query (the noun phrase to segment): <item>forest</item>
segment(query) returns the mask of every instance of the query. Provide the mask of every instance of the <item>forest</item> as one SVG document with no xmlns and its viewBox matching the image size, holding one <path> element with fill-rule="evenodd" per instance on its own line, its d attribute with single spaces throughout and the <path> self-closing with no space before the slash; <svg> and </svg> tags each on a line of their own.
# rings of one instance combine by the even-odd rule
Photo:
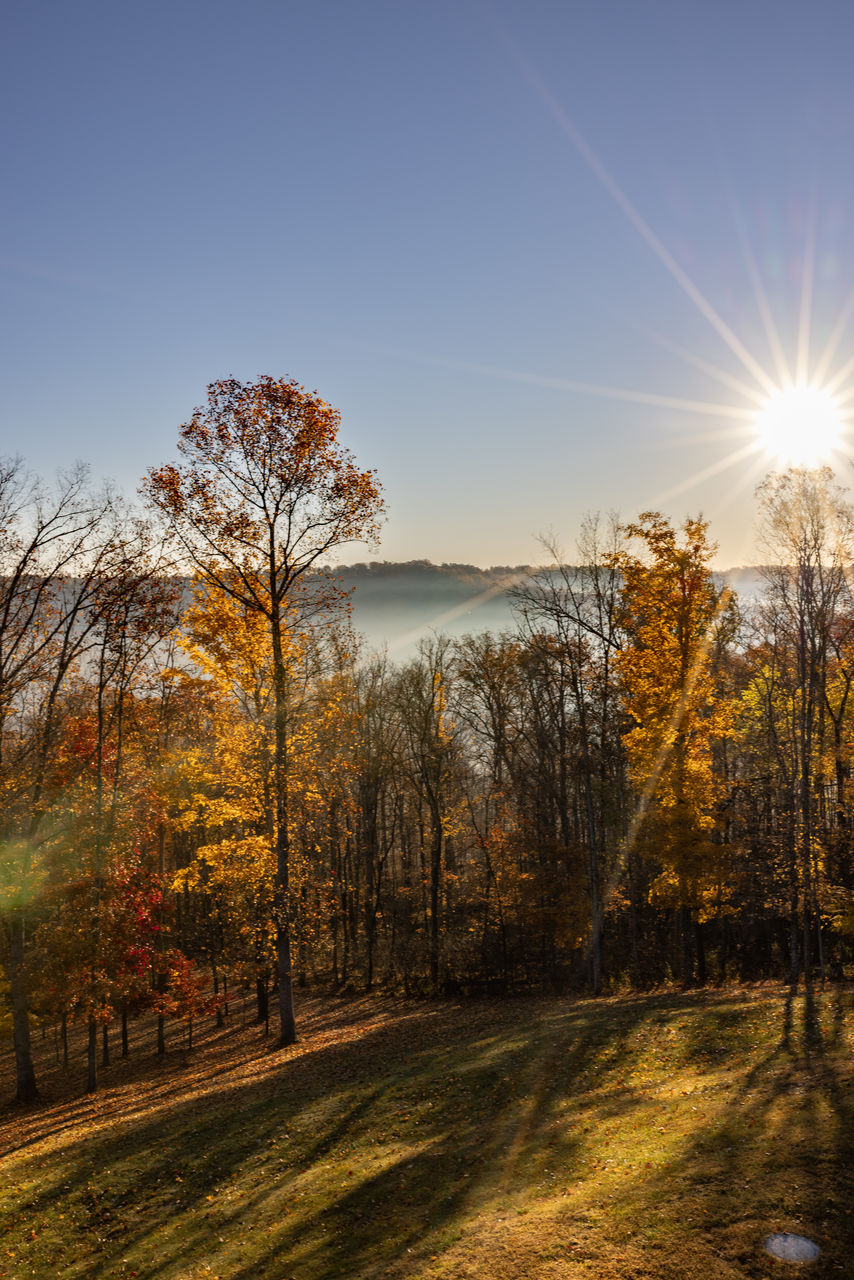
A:
<svg viewBox="0 0 854 1280">
<path fill-rule="evenodd" d="M 79 469 L 47 484 L 10 458 L 0 468 L 0 902 L 5 1044 L 15 1056 L 18 1100 L 37 1098 L 33 1028 L 51 1027 L 67 1063 L 70 1027 L 86 1029 L 88 1090 L 112 1056 L 128 1052 L 129 1023 L 144 1012 L 154 1017 L 153 1053 L 163 1053 L 168 1020 L 181 1020 L 189 1043 L 199 1019 L 224 1021 L 235 990 L 251 991 L 258 1023 L 286 1045 L 298 1039 L 300 992 L 381 990 L 410 997 L 629 991 L 777 978 L 793 982 L 841 978 L 854 934 L 851 767 L 854 744 L 854 512 L 829 470 L 793 469 L 767 477 L 757 492 L 763 591 L 741 600 L 713 574 L 713 533 L 699 514 L 676 525 L 661 512 L 586 518 L 572 555 L 548 545 L 545 566 L 512 584 L 514 628 L 455 639 L 427 633 L 415 658 L 399 663 L 360 644 L 330 560 L 340 546 L 376 538 L 384 509 L 380 484 L 340 443 L 337 411 L 292 381 L 218 382 L 178 436 L 182 463 L 151 469 L 135 506 Z"/>
</svg>

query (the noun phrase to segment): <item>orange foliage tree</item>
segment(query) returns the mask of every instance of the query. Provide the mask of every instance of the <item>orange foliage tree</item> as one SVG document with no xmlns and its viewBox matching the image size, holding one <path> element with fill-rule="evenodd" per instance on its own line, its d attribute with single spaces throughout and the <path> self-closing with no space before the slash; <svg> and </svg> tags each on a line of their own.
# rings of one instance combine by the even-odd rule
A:
<svg viewBox="0 0 854 1280">
<path fill-rule="evenodd" d="M 251 384 L 229 379 L 210 384 L 207 403 L 179 428 L 179 449 L 186 463 L 151 469 L 143 488 L 150 502 L 166 516 L 176 540 L 202 580 L 222 590 L 244 608 L 263 617 L 271 641 L 275 731 L 273 771 L 275 830 L 276 951 L 281 1044 L 290 1044 L 296 1039 L 291 970 L 289 787 L 289 733 L 290 697 L 287 656 L 287 631 L 294 611 L 327 613 L 336 594 L 331 579 L 315 571 L 329 552 L 345 542 L 375 538 L 383 505 L 376 474 L 359 470 L 352 455 L 338 441 L 340 417 L 335 409 L 293 381 L 266 376 Z"/>
</svg>

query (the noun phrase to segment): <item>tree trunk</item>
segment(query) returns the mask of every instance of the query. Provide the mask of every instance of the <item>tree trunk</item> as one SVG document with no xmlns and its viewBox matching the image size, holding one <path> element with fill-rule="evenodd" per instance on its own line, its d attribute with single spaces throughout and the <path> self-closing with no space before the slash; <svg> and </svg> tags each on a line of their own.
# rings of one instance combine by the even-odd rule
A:
<svg viewBox="0 0 854 1280">
<path fill-rule="evenodd" d="M 213 986 L 216 1005 L 216 1011 L 215 1020 L 217 1028 L 224 1026 L 224 1015 L 222 1006 L 219 1001 L 219 976 L 216 963 L 212 961 Z"/>
<path fill-rule="evenodd" d="M 23 1103 L 30 1103 L 37 1099 L 38 1094 L 32 1056 L 26 983 L 24 953 L 25 945 L 23 912 L 18 908 L 13 908 L 9 920 L 10 953 L 9 958 L 9 974 L 13 1020 L 13 1033 L 16 1068 L 16 1100 Z"/>
<path fill-rule="evenodd" d="M 790 902 L 789 957 L 789 974 L 788 981 L 793 985 L 797 985 L 799 974 L 798 914 L 798 900 L 797 893 L 793 892 Z"/>
<path fill-rule="evenodd" d="M 290 928 L 287 916 L 287 905 L 281 904 L 280 912 L 284 919 L 277 920 L 276 941 L 276 950 L 280 1031 L 279 1042 L 282 1047 L 295 1043 L 297 1038 L 294 1009 Z"/>
<path fill-rule="evenodd" d="M 87 1093 L 95 1093 L 97 1086 L 96 1059 L 97 1035 L 97 1026 L 94 1016 L 89 1016 L 88 1023 L 87 1052 Z"/>
<path fill-rule="evenodd" d="M 374 955 L 377 909 L 374 880 L 378 846 L 377 800 L 375 787 L 364 787 L 361 799 L 361 804 L 363 817 L 362 848 L 365 866 L 365 889 L 364 912 L 365 938 L 365 989 L 370 990 L 373 984 L 374 970 Z"/>
<path fill-rule="evenodd" d="M 275 703 L 275 756 L 274 777 L 276 797 L 276 939 L 275 943 L 280 1024 L 279 1044 L 284 1048 L 297 1040 L 293 1000 L 289 887 L 289 840 L 288 821 L 289 813 L 287 737 L 287 719 L 288 703 L 286 669 L 282 646 L 281 621 L 275 595 L 276 574 L 275 569 L 276 546 L 272 550 L 271 587 L 274 600 L 271 622 Z"/>
<path fill-rule="evenodd" d="M 440 896 L 443 834 L 440 815 L 437 809 L 432 812 L 432 822 L 433 828 L 431 846 L 430 885 L 430 905 L 431 909 L 430 930 L 430 973 L 432 990 L 436 995 L 439 990 L 440 960 Z"/>
<path fill-rule="evenodd" d="M 721 924 L 721 934 L 718 965 L 718 974 L 717 979 L 718 985 L 723 985 L 726 980 L 729 956 L 730 936 L 730 931 L 727 919 L 724 915 Z"/>
<path fill-rule="evenodd" d="M 266 971 L 256 979 L 256 1021 L 259 1025 L 268 1021 L 269 1014 L 268 980 Z"/>
<path fill-rule="evenodd" d="M 800 965 L 800 956 L 798 938 L 798 922 L 799 896 L 796 861 L 794 819 L 794 805 L 790 821 L 790 828 L 788 833 L 789 855 L 790 925 L 790 953 L 789 980 L 793 985 L 797 984 Z"/>
<path fill-rule="evenodd" d="M 588 871 L 591 911 L 591 962 L 593 995 L 598 996 L 602 992 L 602 952 L 601 935 L 602 915 L 600 907 L 599 864 L 598 838 L 593 791 L 593 781 L 584 697 L 580 681 L 574 678 L 573 689 L 580 720 L 583 760 L 584 796 L 586 820 L 586 834 L 588 854 Z"/>
<path fill-rule="evenodd" d="M 634 873 L 634 854 L 630 848 L 627 859 L 627 866 L 629 889 L 630 958 L 632 987 L 637 988 L 641 986 L 641 970 L 639 946 L 639 934 L 636 877 Z"/>
<path fill-rule="evenodd" d="M 813 976 L 812 945 L 812 920 L 806 893 L 803 895 L 802 908 L 803 923 L 802 934 L 804 980 L 808 985 L 812 983 Z"/>
<path fill-rule="evenodd" d="M 694 925 L 694 933 L 696 949 L 697 963 L 697 979 L 698 983 L 701 987 L 705 987 L 707 980 L 707 973 L 705 947 L 705 943 L 702 926 L 699 920 L 695 918 Z"/>
<path fill-rule="evenodd" d="M 157 935 L 156 946 L 160 962 L 158 966 L 157 989 L 162 998 L 166 988 L 166 976 L 162 969 L 162 957 L 164 933 L 164 918 L 163 895 L 158 910 L 158 921 L 159 927 Z M 160 885 L 164 884 L 165 870 L 165 824 L 160 823 L 158 829 L 158 866 Z M 165 1056 L 165 1020 L 162 1010 L 158 1012 L 156 1040 L 156 1056 Z"/>
<path fill-rule="evenodd" d="M 682 959 L 681 957 L 682 979 L 683 986 L 688 987 L 694 985 L 694 969 L 691 930 L 691 912 L 689 907 L 684 905 L 679 909 Z"/>
</svg>

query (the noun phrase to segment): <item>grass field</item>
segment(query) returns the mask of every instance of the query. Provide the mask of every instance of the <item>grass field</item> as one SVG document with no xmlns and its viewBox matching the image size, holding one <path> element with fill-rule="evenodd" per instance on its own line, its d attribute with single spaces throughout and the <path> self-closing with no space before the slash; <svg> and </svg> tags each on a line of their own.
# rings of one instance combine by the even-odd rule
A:
<svg viewBox="0 0 854 1280">
<path fill-rule="evenodd" d="M 0 1116 L 0 1277 L 135 1277 L 139 1280 L 324 1280 L 328 1277 L 455 1278 L 617 1278 L 854 1276 L 854 999 L 847 987 L 793 994 L 781 986 L 577 1001 L 543 999 L 420 1005 L 376 998 L 342 1001 L 311 997 L 300 1004 L 300 1044 L 278 1051 L 251 1024 L 206 1030 L 188 1055 L 178 1034 L 164 1062 L 154 1059 L 151 1027 L 136 1027 L 132 1059 L 108 1068 L 95 1098 L 80 1096 L 85 1066 L 79 1052 L 68 1074 L 53 1065 L 53 1044 L 43 1042 L 43 1103 L 29 1112 L 7 1107 Z M 769 1232 L 805 1233 L 823 1248 L 820 1260 L 808 1268 L 777 1262 L 761 1249 Z"/>
</svg>

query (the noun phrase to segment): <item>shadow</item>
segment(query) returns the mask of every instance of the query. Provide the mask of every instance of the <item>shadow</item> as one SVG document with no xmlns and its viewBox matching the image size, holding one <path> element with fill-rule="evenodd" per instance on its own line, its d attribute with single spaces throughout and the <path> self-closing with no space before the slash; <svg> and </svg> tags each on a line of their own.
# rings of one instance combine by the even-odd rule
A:
<svg viewBox="0 0 854 1280">
<path fill-rule="evenodd" d="M 808 1268 L 811 1278 L 854 1274 L 854 1219 L 849 1211 L 854 1198 L 854 1100 L 851 1089 L 850 1050 L 845 1043 L 845 1027 L 851 1028 L 851 1013 L 839 991 L 819 994 L 808 985 L 800 996 L 790 989 L 783 1001 L 778 1045 L 756 1062 L 738 1089 L 730 1092 L 723 1116 L 687 1145 L 665 1179 L 652 1177 L 634 1196 L 634 1213 L 652 1216 L 668 1196 L 672 1205 L 673 1185 L 685 1187 L 680 1199 L 701 1237 L 715 1238 L 717 1254 L 730 1269 L 720 1274 L 766 1276 L 773 1265 L 763 1250 L 764 1237 L 779 1230 L 805 1235 L 821 1246 L 821 1258 Z"/>
<path fill-rule="evenodd" d="M 56 1125 L 30 1134 L 17 1159 L 37 1162 L 37 1172 L 0 1212 L 9 1242 L 17 1222 L 51 1224 L 51 1238 L 10 1244 L 27 1263 L 20 1274 L 189 1280 L 215 1275 L 233 1280 L 420 1278 L 446 1258 L 439 1275 L 547 1275 L 554 1259 L 587 1259 L 591 1275 L 764 1275 L 761 1240 L 773 1230 L 802 1230 L 825 1250 L 812 1275 L 839 1275 L 854 1245 L 847 1207 L 853 1189 L 852 1107 L 845 1075 L 852 1008 L 840 994 L 775 992 L 671 993 L 567 1003 L 544 999 L 433 1006 L 376 1001 L 318 1002 L 304 1019 L 303 1040 L 291 1050 L 271 1050 L 239 1031 L 221 1036 L 183 1084 L 156 1071 L 100 1101 L 98 1127 L 90 1101 L 44 1116 Z M 498 1246 L 516 1251 L 497 1264 Z"/>
<path fill-rule="evenodd" d="M 780 1043 L 783 1050 L 788 1054 L 791 1050 L 792 1016 L 794 997 L 794 987 L 790 983 L 787 988 L 784 1006 L 783 1026 L 782 1030 Z"/>
</svg>

